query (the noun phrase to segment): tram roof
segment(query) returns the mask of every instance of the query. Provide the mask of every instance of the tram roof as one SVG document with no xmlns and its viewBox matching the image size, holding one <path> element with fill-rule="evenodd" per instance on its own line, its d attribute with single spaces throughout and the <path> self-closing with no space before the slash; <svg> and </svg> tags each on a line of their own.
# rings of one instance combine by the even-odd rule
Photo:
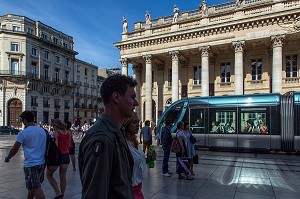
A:
<svg viewBox="0 0 300 199">
<path fill-rule="evenodd" d="M 189 105 L 200 105 L 207 106 L 211 105 L 220 106 L 228 105 L 233 106 L 237 106 L 258 105 L 276 105 L 280 103 L 280 94 L 252 94 L 250 95 L 240 95 L 224 96 L 220 96 L 200 97 L 194 97 L 185 99 L 185 101 L 189 101 Z M 299 101 L 300 99 L 300 92 L 299 94 Z"/>
</svg>

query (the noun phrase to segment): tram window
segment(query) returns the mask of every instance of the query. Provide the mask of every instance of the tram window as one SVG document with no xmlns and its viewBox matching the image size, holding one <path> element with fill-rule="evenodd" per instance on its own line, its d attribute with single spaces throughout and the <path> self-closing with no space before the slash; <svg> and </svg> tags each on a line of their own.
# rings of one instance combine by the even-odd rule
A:
<svg viewBox="0 0 300 199">
<path fill-rule="evenodd" d="M 204 116 L 203 109 L 190 109 L 190 126 L 193 127 L 203 127 L 204 125 L 203 114 Z"/>
<path fill-rule="evenodd" d="M 169 118 L 172 120 L 172 126 L 178 122 L 178 118 L 179 118 L 182 112 L 183 107 L 183 103 L 179 103 L 175 105 L 171 108 L 171 109 L 167 111 L 163 117 L 162 122 L 160 124 L 159 128 L 161 128 L 165 125 L 165 121 L 168 117 Z"/>
<path fill-rule="evenodd" d="M 210 133 L 226 133 L 235 134 L 236 132 L 236 112 L 231 110 L 217 109 L 211 109 L 210 114 L 210 119 L 209 123 L 210 127 Z"/>
<path fill-rule="evenodd" d="M 246 109 L 241 109 L 240 132 L 246 134 L 261 134 L 265 135 L 269 134 L 268 125 L 267 125 L 269 121 L 267 121 L 267 108 L 244 108 Z"/>
</svg>

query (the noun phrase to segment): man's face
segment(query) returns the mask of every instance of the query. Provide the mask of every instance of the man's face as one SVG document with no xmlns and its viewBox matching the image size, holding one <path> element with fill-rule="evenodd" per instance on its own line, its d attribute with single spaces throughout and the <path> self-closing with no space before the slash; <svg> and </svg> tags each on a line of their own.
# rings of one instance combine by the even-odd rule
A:
<svg viewBox="0 0 300 199">
<path fill-rule="evenodd" d="M 136 94 L 133 87 L 127 86 L 127 90 L 124 96 L 122 96 L 120 95 L 119 107 L 120 113 L 123 117 L 124 118 L 128 118 L 133 116 L 135 107 L 139 105 L 136 99 Z"/>
</svg>

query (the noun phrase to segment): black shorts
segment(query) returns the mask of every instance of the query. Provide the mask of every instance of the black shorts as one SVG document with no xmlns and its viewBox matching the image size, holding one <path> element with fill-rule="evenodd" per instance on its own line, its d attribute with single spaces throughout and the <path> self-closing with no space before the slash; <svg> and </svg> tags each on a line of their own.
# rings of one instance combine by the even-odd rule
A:
<svg viewBox="0 0 300 199">
<path fill-rule="evenodd" d="M 44 179 L 44 176 L 45 164 L 41 164 L 43 165 L 39 165 L 31 167 L 24 167 L 24 171 L 25 177 L 26 187 L 29 191 L 33 191 L 36 190 L 41 187 L 41 185 Z"/>
<path fill-rule="evenodd" d="M 69 164 L 70 163 L 70 159 L 69 154 L 62 154 L 62 163 L 60 164 Z"/>
<path fill-rule="evenodd" d="M 72 147 L 69 152 L 70 155 L 74 155 L 75 153 L 75 143 L 72 143 Z"/>
</svg>

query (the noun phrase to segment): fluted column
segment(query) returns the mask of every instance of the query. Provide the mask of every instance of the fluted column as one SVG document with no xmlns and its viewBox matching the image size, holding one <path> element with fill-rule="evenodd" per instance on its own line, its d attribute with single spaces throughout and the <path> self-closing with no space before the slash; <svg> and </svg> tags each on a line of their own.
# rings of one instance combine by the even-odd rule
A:
<svg viewBox="0 0 300 199">
<path fill-rule="evenodd" d="M 119 61 L 121 62 L 122 66 L 122 74 L 128 76 L 128 65 L 127 58 L 120 58 Z"/>
<path fill-rule="evenodd" d="M 134 79 L 136 80 L 137 84 L 137 86 L 135 88 L 136 96 L 136 100 L 137 100 L 139 104 L 140 105 L 135 108 L 137 114 L 140 119 L 141 119 L 141 107 L 140 109 L 141 105 L 142 107 L 140 98 L 141 96 L 141 85 L 140 87 L 141 83 L 141 66 L 139 65 L 133 65 Z"/>
<path fill-rule="evenodd" d="M 235 42 L 232 42 L 233 48 L 234 46 L 235 56 L 235 62 L 234 69 L 235 73 L 234 80 L 234 94 L 237 95 L 243 95 L 244 93 L 244 85 L 243 62 L 243 53 L 244 49 L 245 41 L 239 41 Z"/>
<path fill-rule="evenodd" d="M 285 36 L 283 35 L 277 35 L 275 36 L 271 36 L 272 47 L 273 49 L 272 68 L 272 93 L 282 93 L 282 51 L 283 41 Z"/>
<path fill-rule="evenodd" d="M 152 121 L 152 63 L 151 61 L 152 55 L 148 54 L 149 55 L 144 55 L 143 58 L 145 59 L 146 65 L 145 86 L 145 120 L 149 120 Z"/>
<path fill-rule="evenodd" d="M 179 72 L 178 59 L 179 51 L 171 51 L 173 52 L 169 52 L 172 58 L 172 102 L 174 102 L 178 100 L 179 98 Z"/>
<path fill-rule="evenodd" d="M 201 96 L 209 96 L 209 56 L 210 46 L 206 46 L 204 47 L 199 47 L 199 49 L 201 53 L 201 87 Z"/>
</svg>

